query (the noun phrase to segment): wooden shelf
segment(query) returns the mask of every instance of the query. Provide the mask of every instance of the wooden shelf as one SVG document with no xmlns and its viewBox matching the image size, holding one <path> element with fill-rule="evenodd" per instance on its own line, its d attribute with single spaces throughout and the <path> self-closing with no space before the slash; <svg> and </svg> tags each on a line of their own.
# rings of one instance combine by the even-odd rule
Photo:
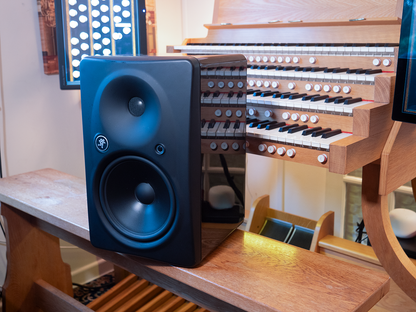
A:
<svg viewBox="0 0 416 312">
<path fill-rule="evenodd" d="M 294 27 L 315 27 L 340 26 L 368 26 L 397 25 L 401 25 L 401 19 L 397 17 L 392 17 L 388 18 L 375 18 L 360 20 L 316 20 L 294 21 L 285 21 L 262 23 L 238 23 L 209 24 L 204 24 L 204 27 L 210 30 L 213 29 L 227 29 L 250 28 L 254 28 L 258 29 L 267 28 Z"/>
</svg>

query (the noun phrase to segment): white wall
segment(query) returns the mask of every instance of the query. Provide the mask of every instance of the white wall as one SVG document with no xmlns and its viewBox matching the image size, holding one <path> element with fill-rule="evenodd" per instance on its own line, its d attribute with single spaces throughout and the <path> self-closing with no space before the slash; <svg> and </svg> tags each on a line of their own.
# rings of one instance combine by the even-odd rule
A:
<svg viewBox="0 0 416 312">
<path fill-rule="evenodd" d="M 35 0 L 22 0 L 18 1 L 1 1 L 0 12 L 1 64 L 3 94 L 2 99 L 1 122 L 2 140 L 1 144 L 4 175 L 11 175 L 49 167 L 80 177 L 84 177 L 83 150 L 79 91 L 60 91 L 58 75 L 46 76 L 43 71 L 42 53 L 37 12 L 37 5 Z"/>
<path fill-rule="evenodd" d="M 80 177 L 84 177 L 84 166 L 80 98 L 79 91 L 61 91 L 59 87 L 58 75 L 46 76 L 43 70 L 42 53 L 36 0 L 2 1 L 0 3 L 0 106 L 1 156 L 3 175 L 8 176 L 49 167 Z M 73 270 L 79 272 L 74 277 L 75 282 L 84 282 L 86 278 L 92 278 L 87 274 L 82 274 L 92 264 L 96 264 L 98 258 L 78 249 L 64 249 L 63 257 L 65 261 L 71 264 Z M 0 242 L 0 284 L 3 284 L 6 267 L 5 248 Z M 1 234 L 0 241 L 5 241 Z M 98 268 L 93 271 L 98 273 Z"/>
</svg>

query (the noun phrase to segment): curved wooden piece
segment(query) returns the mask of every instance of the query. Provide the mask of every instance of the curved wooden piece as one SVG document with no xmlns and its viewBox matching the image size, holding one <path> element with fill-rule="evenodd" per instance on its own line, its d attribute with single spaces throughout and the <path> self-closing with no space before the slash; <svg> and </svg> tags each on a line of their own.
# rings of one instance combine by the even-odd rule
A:
<svg viewBox="0 0 416 312">
<path fill-rule="evenodd" d="M 368 235 L 374 250 L 377 256 L 384 268 L 390 276 L 407 295 L 416 301 L 416 267 L 407 256 L 404 252 L 393 232 L 391 225 L 389 216 L 387 195 L 379 195 L 380 169 L 380 165 L 372 163 L 363 168 L 362 205 L 363 217 Z"/>
<path fill-rule="evenodd" d="M 310 248 L 310 251 L 317 252 L 319 253 L 319 241 L 324 237 L 328 235 L 333 235 L 334 233 L 334 213 L 333 211 L 329 211 L 327 212 L 321 216 L 316 225 L 313 237 Z"/>
<path fill-rule="evenodd" d="M 250 210 L 250 213 L 246 227 L 246 230 L 250 232 L 258 234 L 260 231 L 264 223 L 267 216 L 267 210 L 269 209 L 270 205 L 270 199 L 269 195 L 264 195 L 259 197 L 254 201 L 254 202 Z"/>
<path fill-rule="evenodd" d="M 416 144 L 409 144 L 416 140 L 416 125 L 407 123 L 394 122 L 381 156 L 381 165 L 380 178 L 379 195 L 387 195 L 412 179 L 416 177 Z"/>
</svg>

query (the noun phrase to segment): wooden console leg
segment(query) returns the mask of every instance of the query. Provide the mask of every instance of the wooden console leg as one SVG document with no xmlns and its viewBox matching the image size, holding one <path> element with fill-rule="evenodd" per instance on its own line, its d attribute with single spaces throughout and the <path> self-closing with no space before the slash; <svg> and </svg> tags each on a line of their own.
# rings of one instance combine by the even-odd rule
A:
<svg viewBox="0 0 416 312">
<path fill-rule="evenodd" d="M 72 284 L 69 265 L 65 264 L 62 260 L 60 252 L 59 239 L 37 228 L 33 218 L 8 205 L 1 203 L 1 212 L 5 219 L 6 240 L 7 250 L 7 270 L 6 279 L 3 289 L 3 312 L 10 312 L 18 311 L 27 312 L 41 311 L 37 306 L 36 288 L 35 281 L 42 280 L 73 298 Z"/>
<path fill-rule="evenodd" d="M 401 247 L 392 229 L 389 216 L 387 195 L 379 195 L 380 169 L 380 165 L 376 164 L 368 164 L 363 169 L 362 202 L 362 208 L 365 225 L 370 241 L 375 252 L 381 263 L 389 275 L 404 292 L 416 302 L 416 267 L 407 256 Z"/>
</svg>

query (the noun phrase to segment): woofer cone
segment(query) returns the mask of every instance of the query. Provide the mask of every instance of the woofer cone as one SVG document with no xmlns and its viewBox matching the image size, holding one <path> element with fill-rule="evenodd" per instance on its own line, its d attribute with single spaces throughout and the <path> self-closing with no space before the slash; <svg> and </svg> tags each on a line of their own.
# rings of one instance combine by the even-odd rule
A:
<svg viewBox="0 0 416 312">
<path fill-rule="evenodd" d="M 171 228 L 175 214 L 175 200 L 173 190 L 169 181 L 165 175 L 155 164 L 144 158 L 136 156 L 124 156 L 113 161 L 105 170 L 100 180 L 99 195 L 103 211 L 109 222 L 117 231 L 131 239 L 139 241 L 153 241 L 159 239 Z"/>
</svg>

